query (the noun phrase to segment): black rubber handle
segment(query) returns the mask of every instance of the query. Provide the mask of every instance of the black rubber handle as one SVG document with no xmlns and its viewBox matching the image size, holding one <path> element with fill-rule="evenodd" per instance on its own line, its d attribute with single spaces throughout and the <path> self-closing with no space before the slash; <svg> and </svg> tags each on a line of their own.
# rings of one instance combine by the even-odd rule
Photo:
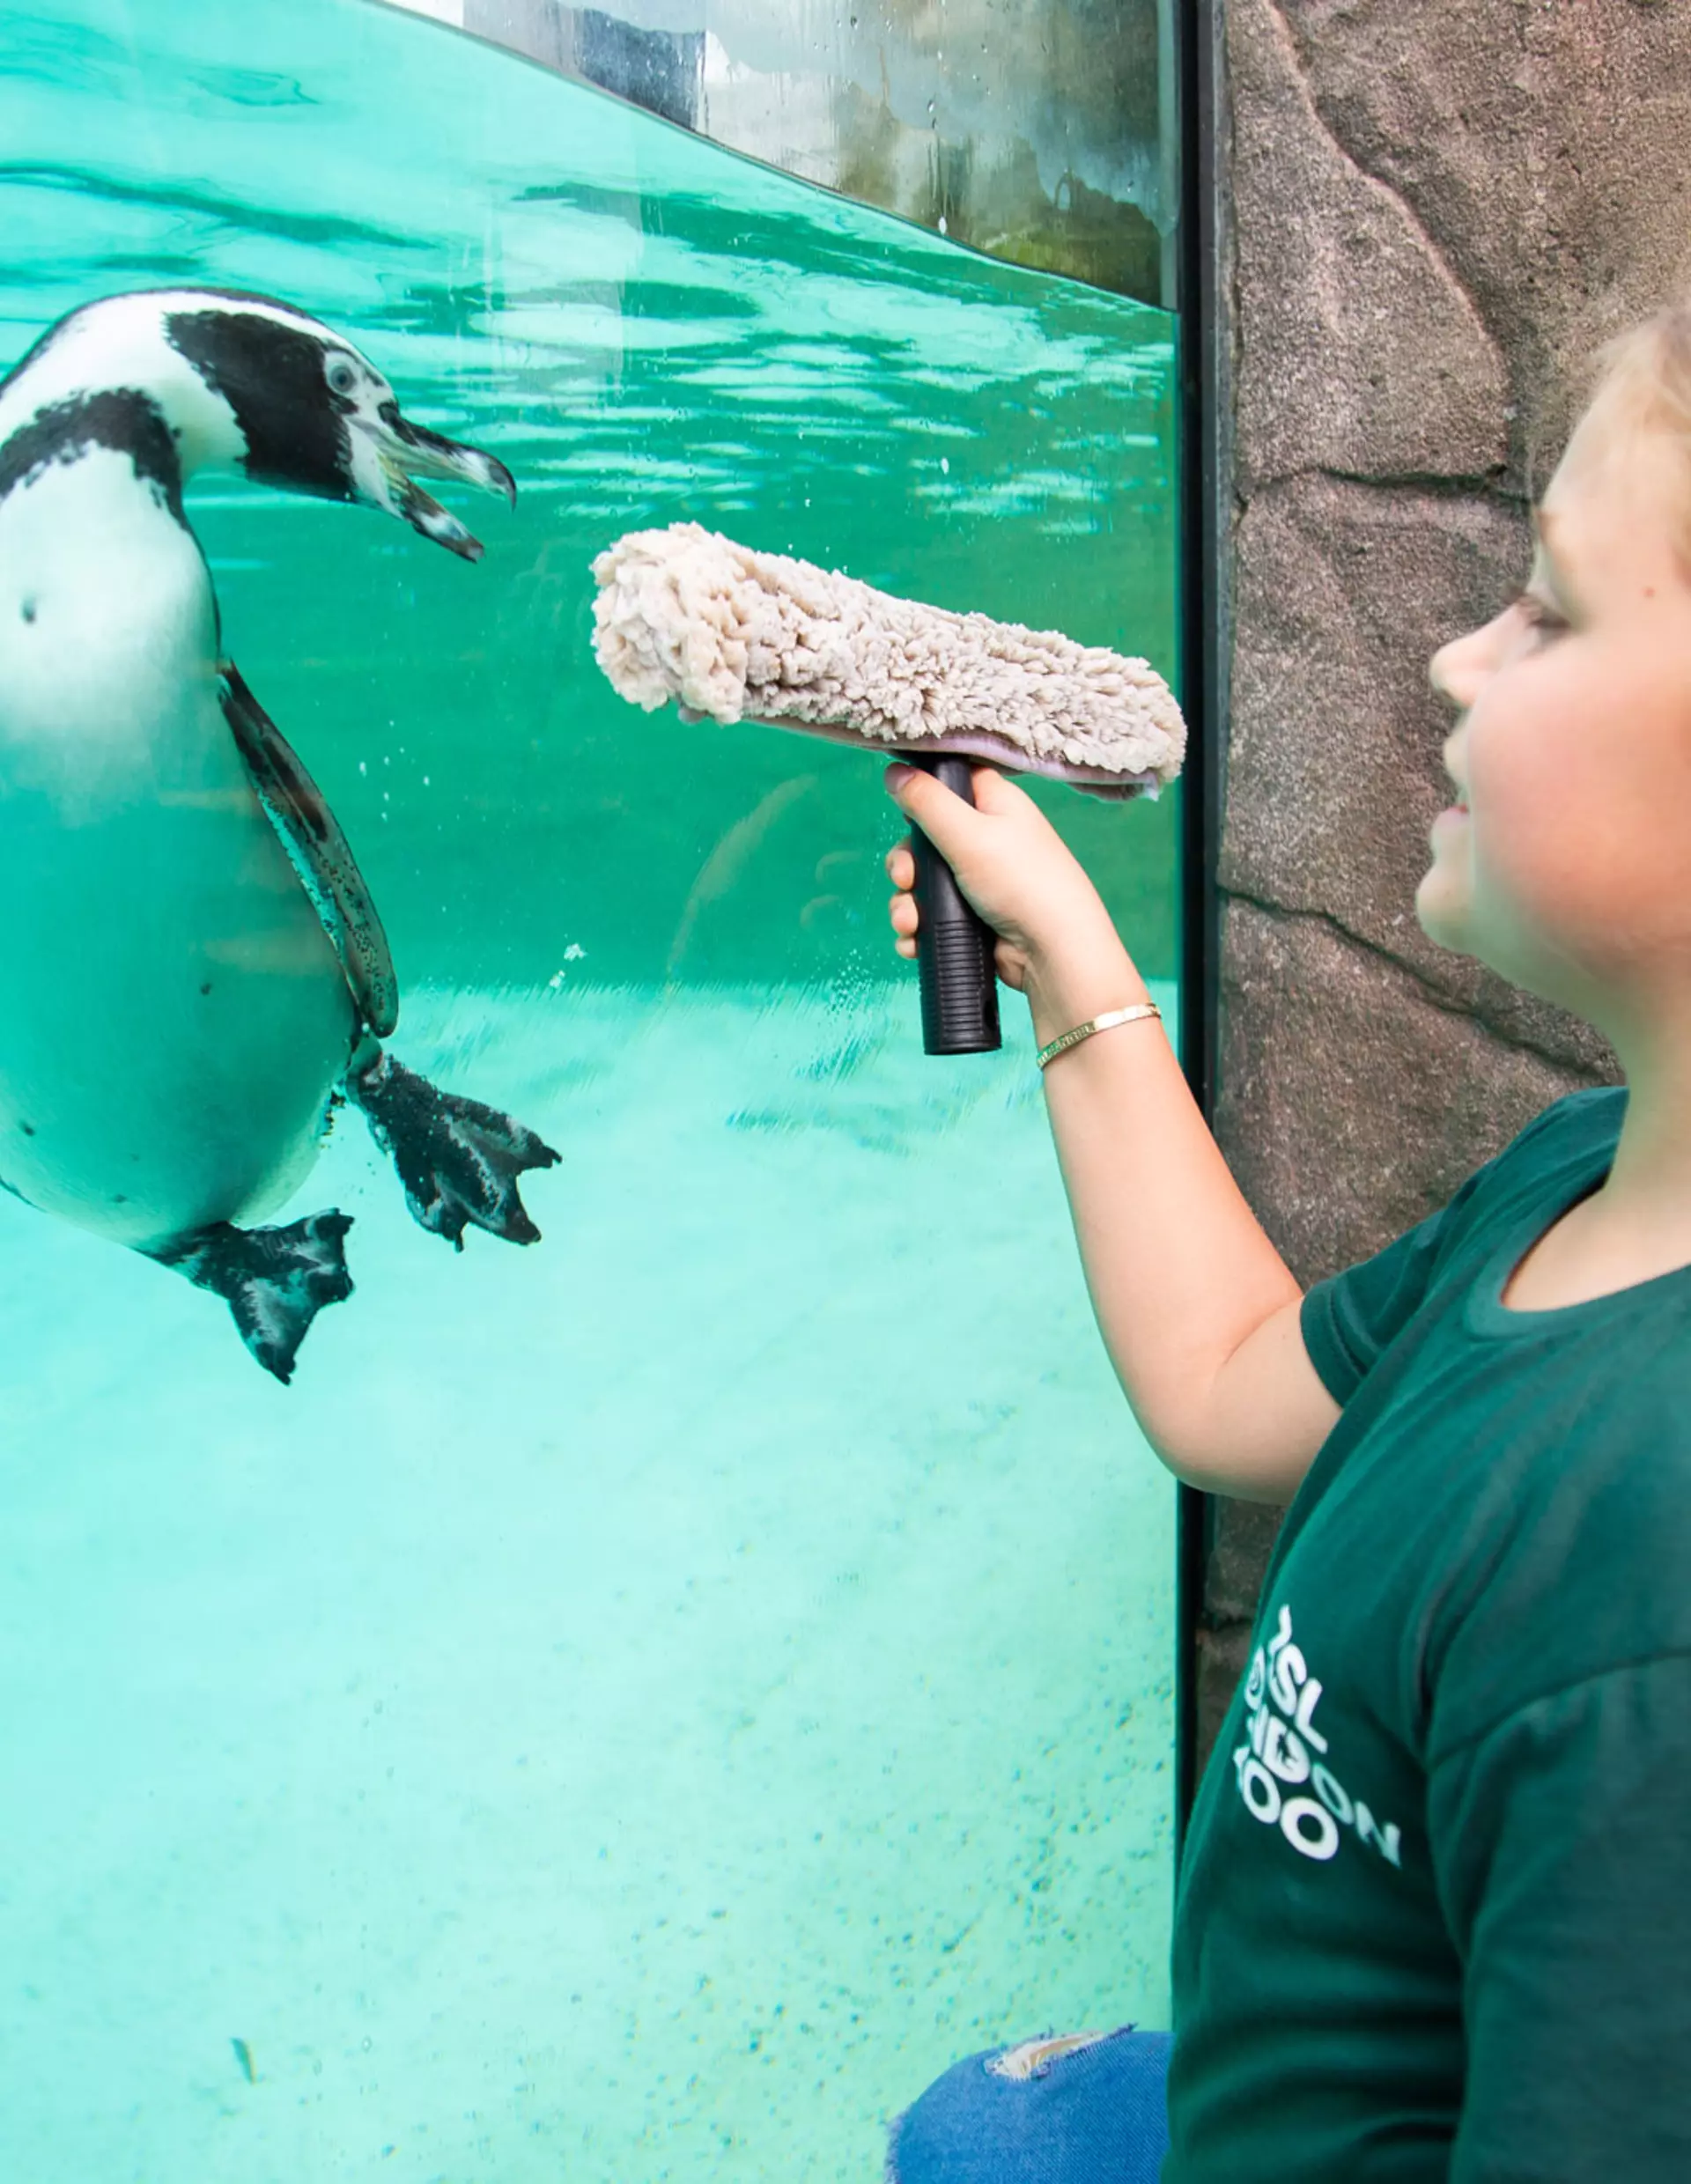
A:
<svg viewBox="0 0 1691 2184">
<path fill-rule="evenodd" d="M 928 1055 L 952 1055 L 995 1051 L 1001 1045 L 994 956 L 995 935 L 964 897 L 949 867 L 920 830 L 912 827 L 916 877 L 914 896 L 919 913 L 918 947 L 924 1049 Z M 964 757 L 902 753 L 902 758 L 932 775 L 965 801 L 973 803 L 971 763 Z"/>
</svg>

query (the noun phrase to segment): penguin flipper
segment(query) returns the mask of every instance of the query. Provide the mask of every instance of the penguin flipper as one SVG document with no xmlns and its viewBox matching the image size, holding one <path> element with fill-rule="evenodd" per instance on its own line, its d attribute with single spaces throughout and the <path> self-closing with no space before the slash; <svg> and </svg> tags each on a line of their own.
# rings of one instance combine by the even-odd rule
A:
<svg viewBox="0 0 1691 2184">
<path fill-rule="evenodd" d="M 331 941 L 363 1020 L 378 1038 L 390 1035 L 398 1016 L 398 985 L 384 929 L 346 839 L 317 785 L 233 664 L 225 660 L 218 663 L 220 705 L 266 814 Z"/>
<path fill-rule="evenodd" d="M 244 1230 L 222 1222 L 206 1226 L 147 1254 L 226 1301 L 244 1344 L 260 1365 L 284 1384 L 290 1381 L 299 1347 L 321 1308 L 349 1298 L 354 1288 L 344 1261 L 343 1243 L 352 1218 L 333 1209 L 284 1226 Z"/>
<path fill-rule="evenodd" d="M 462 1250 L 464 1228 L 470 1222 L 505 1240 L 524 1245 L 539 1240 L 540 1233 L 522 1204 L 517 1180 L 523 1171 L 554 1166 L 560 1156 L 535 1133 L 497 1109 L 469 1098 L 446 1093 L 382 1053 L 373 1064 L 345 1080 L 346 1095 L 360 1108 L 378 1144 L 393 1158 L 415 1221 Z"/>
</svg>

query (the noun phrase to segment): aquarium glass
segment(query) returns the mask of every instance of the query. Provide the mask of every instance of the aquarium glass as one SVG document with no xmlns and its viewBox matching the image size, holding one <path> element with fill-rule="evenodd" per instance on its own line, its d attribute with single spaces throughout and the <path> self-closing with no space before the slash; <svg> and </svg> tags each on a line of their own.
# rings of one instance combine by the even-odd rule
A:
<svg viewBox="0 0 1691 2184">
<path fill-rule="evenodd" d="M 1134 1430 L 1089 1321 L 1021 1002 L 1007 994 L 1002 1052 L 949 1061 L 922 1055 L 913 975 L 890 949 L 882 860 L 900 830 L 872 755 L 771 730 L 641 714 L 613 696 L 591 658 L 592 557 L 628 528 L 690 519 L 907 594 L 1143 653 L 1172 677 L 1178 652 L 1175 321 L 1151 307 L 1000 262 L 765 167 L 437 23 L 355 0 L 19 0 L 0 22 L 0 363 L 92 297 L 186 283 L 277 295 L 343 332 L 389 376 L 407 417 L 508 464 L 516 505 L 438 488 L 487 549 L 474 565 L 380 514 L 203 472 L 186 503 L 217 585 L 225 648 L 323 789 L 384 919 L 403 995 L 392 1054 L 441 1087 L 515 1114 L 560 1155 L 521 1185 L 544 1239 L 521 1250 L 472 1228 L 461 1255 L 413 1222 L 390 1163 L 347 1109 L 277 1223 L 340 1208 L 356 1293 L 321 1314 L 285 1388 L 254 1364 L 218 1296 L 84 1228 L 0 1195 L 0 2175 L 41 2184 L 871 2179 L 890 2119 L 950 2061 L 1001 2039 L 1164 2017 L 1173 1802 L 1173 1491 Z M 1173 1020 L 1178 800 L 1111 805 L 1043 786 L 1036 794 L 1094 870 Z M 102 916 L 7 935 L 86 970 L 129 923 L 107 893 Z M 111 1082 L 145 1082 L 165 1037 L 112 995 Z M 0 719 L 0 839 L 17 790 L 15 722 Z"/>
</svg>

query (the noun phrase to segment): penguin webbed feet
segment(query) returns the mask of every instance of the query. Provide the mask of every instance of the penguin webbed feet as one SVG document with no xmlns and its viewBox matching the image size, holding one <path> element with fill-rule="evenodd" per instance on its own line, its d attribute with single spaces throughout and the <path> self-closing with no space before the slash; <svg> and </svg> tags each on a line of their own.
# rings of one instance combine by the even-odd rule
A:
<svg viewBox="0 0 1691 2184">
<path fill-rule="evenodd" d="M 393 1160 L 415 1221 L 462 1251 L 464 1228 L 471 1223 L 504 1240 L 522 1245 L 538 1241 L 541 1234 L 521 1201 L 517 1180 L 523 1172 L 554 1166 L 560 1156 L 535 1133 L 498 1110 L 467 1097 L 447 1094 L 383 1053 L 373 1064 L 346 1079 L 346 1094 L 363 1111 L 374 1139 Z"/>
<path fill-rule="evenodd" d="M 333 1209 L 284 1226 L 241 1229 L 222 1222 L 207 1226 L 148 1254 L 195 1284 L 225 1299 L 244 1344 L 258 1363 L 284 1385 L 290 1382 L 299 1349 L 319 1310 L 348 1298 L 354 1289 L 343 1250 L 352 1218 Z"/>
</svg>

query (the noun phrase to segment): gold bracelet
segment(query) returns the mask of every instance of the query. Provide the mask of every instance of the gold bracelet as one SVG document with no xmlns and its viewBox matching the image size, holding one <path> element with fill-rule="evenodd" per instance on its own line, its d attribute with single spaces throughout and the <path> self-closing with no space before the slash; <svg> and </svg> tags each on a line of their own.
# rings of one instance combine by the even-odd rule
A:
<svg viewBox="0 0 1691 2184">
<path fill-rule="evenodd" d="M 1057 1056 L 1088 1039 L 1097 1033 L 1117 1026 L 1144 1019 L 1161 1019 L 1161 1009 L 1154 1003 L 1148 1002 L 1103 1014 L 1060 1035 L 1037 1051 L 1035 1060 L 1042 1072 Z"/>
</svg>

